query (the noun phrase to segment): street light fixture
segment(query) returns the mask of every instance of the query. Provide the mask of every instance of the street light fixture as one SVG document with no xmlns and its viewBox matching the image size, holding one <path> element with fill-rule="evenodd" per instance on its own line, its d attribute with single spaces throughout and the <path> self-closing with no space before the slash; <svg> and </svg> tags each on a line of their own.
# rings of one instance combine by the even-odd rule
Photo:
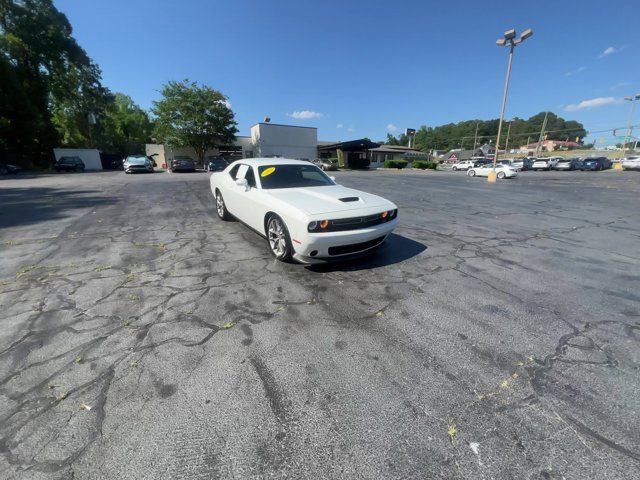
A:
<svg viewBox="0 0 640 480">
<path fill-rule="evenodd" d="M 488 177 L 488 182 L 495 182 L 497 177 L 496 171 L 495 170 L 498 158 L 499 144 L 503 121 L 510 78 L 514 49 L 514 48 L 525 40 L 533 35 L 533 30 L 529 28 L 524 31 L 518 38 L 515 29 L 511 29 L 505 32 L 502 38 L 498 39 L 495 43 L 499 46 L 505 46 L 509 48 L 509 55 L 504 88 L 503 90 L 502 103 L 495 151 L 492 171 Z"/>
<path fill-rule="evenodd" d="M 630 96 L 625 96 L 623 100 L 631 102 L 631 106 L 628 119 L 628 127 L 627 136 L 624 138 L 622 150 L 622 158 L 624 158 L 626 151 L 626 147 L 627 141 L 631 139 L 633 130 L 633 117 L 635 106 L 636 101 L 640 99 L 640 93 Z M 615 166 L 616 169 L 622 170 L 622 164 L 618 162 Z"/>
</svg>

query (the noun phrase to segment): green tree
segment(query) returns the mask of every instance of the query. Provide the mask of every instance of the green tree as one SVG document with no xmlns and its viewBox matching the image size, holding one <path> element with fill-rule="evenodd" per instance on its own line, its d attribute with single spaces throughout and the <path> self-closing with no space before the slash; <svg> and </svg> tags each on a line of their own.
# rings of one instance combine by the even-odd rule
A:
<svg viewBox="0 0 640 480">
<path fill-rule="evenodd" d="M 203 162 L 205 153 L 208 149 L 230 144 L 235 138 L 237 130 L 233 112 L 229 107 L 227 97 L 212 88 L 205 85 L 201 86 L 187 80 L 180 81 L 170 81 L 164 86 L 161 92 L 163 98 L 159 101 L 154 101 L 153 112 L 156 117 L 156 136 L 166 144 L 176 147 L 192 147 L 201 162 Z"/>
<path fill-rule="evenodd" d="M 154 124 L 146 111 L 141 108 L 127 95 L 120 93 L 116 93 L 112 104 L 110 104 L 105 113 L 104 119 L 101 124 L 101 140 L 100 145 L 102 150 L 112 153 L 133 154 L 144 154 L 144 144 L 150 142 L 154 128 Z"/>
<path fill-rule="evenodd" d="M 22 159 L 26 163 L 51 158 L 51 148 L 57 145 L 60 138 L 69 138 L 71 143 L 85 143 L 90 132 L 87 127 L 83 137 L 81 119 L 86 119 L 89 109 L 100 110 L 109 100 L 109 93 L 100 83 L 100 72 L 72 36 L 72 28 L 65 15 L 58 11 L 51 0 L 0 0 L 0 56 L 2 60 L 0 80 L 0 97 L 11 96 L 24 111 L 13 111 L 11 106 L 1 106 L 0 146 L 8 153 Z"/>
</svg>

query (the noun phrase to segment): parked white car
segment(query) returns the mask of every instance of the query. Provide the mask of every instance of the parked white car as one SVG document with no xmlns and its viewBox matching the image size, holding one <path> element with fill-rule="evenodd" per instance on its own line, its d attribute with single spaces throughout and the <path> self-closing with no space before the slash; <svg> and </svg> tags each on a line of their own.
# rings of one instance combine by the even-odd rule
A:
<svg viewBox="0 0 640 480">
<path fill-rule="evenodd" d="M 271 252 L 278 260 L 287 261 L 294 259 L 303 263 L 319 263 L 340 259 L 372 250 L 381 245 L 398 223 L 398 210 L 395 204 L 378 196 L 341 186 L 315 165 L 305 161 L 269 158 L 241 159 L 232 163 L 224 171 L 212 173 L 210 180 L 211 190 L 215 198 L 217 214 L 223 221 L 235 217 L 266 238 Z"/>
<path fill-rule="evenodd" d="M 626 158 L 622 159 L 622 163 L 623 169 L 628 170 L 640 170 L 640 156 L 631 156 Z"/>
<path fill-rule="evenodd" d="M 551 170 L 555 167 L 558 162 L 563 157 L 544 157 L 542 158 L 537 158 L 534 162 L 532 166 L 532 170 L 536 171 L 541 170 Z"/>
<path fill-rule="evenodd" d="M 517 176 L 518 172 L 514 169 L 507 165 L 501 164 L 497 164 L 496 167 L 497 178 L 501 179 L 508 178 L 512 178 Z M 493 164 L 489 164 L 478 167 L 475 167 L 468 170 L 467 175 L 473 177 L 475 176 L 488 177 L 489 173 L 493 170 Z"/>
<path fill-rule="evenodd" d="M 474 161 L 468 160 L 466 161 L 462 161 L 457 163 L 452 166 L 452 170 L 455 171 L 468 171 L 468 169 L 473 167 L 475 163 Z"/>
</svg>

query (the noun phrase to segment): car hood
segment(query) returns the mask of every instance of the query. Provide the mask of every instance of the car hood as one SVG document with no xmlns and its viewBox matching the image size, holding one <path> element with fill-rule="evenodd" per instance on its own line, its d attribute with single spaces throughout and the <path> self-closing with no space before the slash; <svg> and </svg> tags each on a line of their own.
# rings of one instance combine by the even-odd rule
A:
<svg viewBox="0 0 640 480">
<path fill-rule="evenodd" d="M 396 208 L 393 203 L 381 197 L 371 194 L 339 185 L 332 186 L 278 189 L 264 190 L 270 195 L 308 214 L 315 215 L 327 213 L 333 213 L 366 208 L 378 207 L 382 209 Z M 339 199 L 349 199 L 353 201 L 344 201 Z"/>
</svg>

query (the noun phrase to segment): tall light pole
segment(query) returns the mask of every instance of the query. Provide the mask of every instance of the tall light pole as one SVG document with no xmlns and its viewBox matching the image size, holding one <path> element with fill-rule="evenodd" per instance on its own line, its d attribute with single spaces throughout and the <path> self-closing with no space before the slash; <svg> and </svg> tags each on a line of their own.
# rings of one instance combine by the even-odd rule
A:
<svg viewBox="0 0 640 480">
<path fill-rule="evenodd" d="M 623 147 L 622 151 L 623 157 L 625 156 L 626 148 L 627 141 L 631 139 L 633 128 L 633 117 L 635 106 L 636 101 L 640 99 L 640 93 L 630 96 L 624 97 L 624 100 L 631 102 L 631 106 L 628 118 L 628 128 L 627 135 L 623 142 Z M 621 163 L 616 165 L 616 169 L 622 169 Z"/>
<path fill-rule="evenodd" d="M 499 124 L 492 171 L 487 178 L 489 182 L 496 182 L 497 175 L 495 170 L 497 162 L 499 149 L 499 144 L 506 103 L 512 65 L 513 55 L 515 47 L 533 35 L 533 29 L 526 29 L 517 39 L 515 29 L 512 29 L 505 32 L 503 38 L 498 39 L 495 43 L 499 46 L 505 46 L 509 48 L 509 53 L 508 62 L 503 93 Z"/>
</svg>

